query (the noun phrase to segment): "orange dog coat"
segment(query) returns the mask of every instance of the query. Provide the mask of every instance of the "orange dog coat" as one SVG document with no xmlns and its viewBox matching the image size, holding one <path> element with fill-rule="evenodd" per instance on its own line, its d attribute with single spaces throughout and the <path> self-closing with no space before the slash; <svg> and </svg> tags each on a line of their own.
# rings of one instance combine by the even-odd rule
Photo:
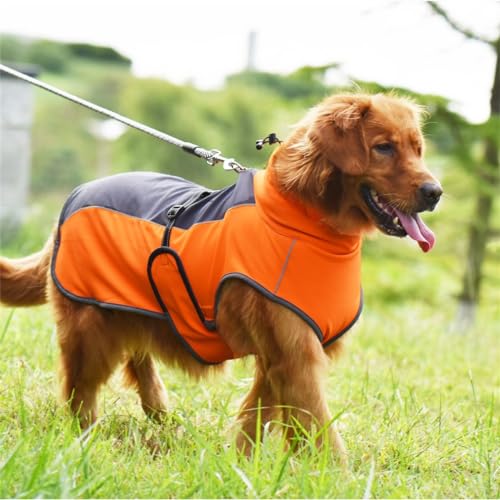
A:
<svg viewBox="0 0 500 500">
<path fill-rule="evenodd" d="M 149 173 L 122 174 L 84 184 L 75 190 L 68 199 L 61 214 L 51 271 L 53 279 L 61 292 L 71 299 L 105 308 L 130 311 L 165 320 L 184 345 L 202 363 L 216 363 L 237 357 L 217 333 L 216 312 L 222 284 L 229 279 L 242 280 L 270 299 L 294 311 L 309 325 L 325 346 L 337 339 L 353 325 L 361 312 L 360 262 L 361 238 L 336 234 L 323 223 L 319 216 L 299 203 L 284 196 L 271 184 L 265 171 L 248 171 L 241 174 L 236 184 L 218 191 L 211 191 L 178 177 Z"/>
</svg>

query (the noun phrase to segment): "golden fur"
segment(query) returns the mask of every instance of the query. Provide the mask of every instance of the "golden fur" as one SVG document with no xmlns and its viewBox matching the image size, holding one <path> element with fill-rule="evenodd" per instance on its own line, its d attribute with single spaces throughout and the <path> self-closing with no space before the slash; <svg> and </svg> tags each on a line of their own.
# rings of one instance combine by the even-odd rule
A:
<svg viewBox="0 0 500 500">
<path fill-rule="evenodd" d="M 267 167 L 273 183 L 286 195 L 322 211 L 325 223 L 338 232 L 352 235 L 374 230 L 375 222 L 360 193 L 361 183 L 367 182 L 404 210 L 417 212 L 419 203 L 418 187 L 426 182 L 437 183 L 423 163 L 423 140 L 419 123 L 419 108 L 407 100 L 385 95 L 336 95 L 328 98 L 310 111 L 271 157 Z M 96 396 L 99 388 L 120 364 L 125 364 L 125 383 L 136 388 L 146 414 L 156 417 L 167 410 L 167 395 L 152 358 L 175 365 L 192 375 L 201 377 L 214 368 L 199 364 L 182 346 L 175 335 L 165 335 L 165 322 L 127 312 L 111 311 L 70 301 L 56 289 L 49 274 L 53 236 L 41 252 L 19 260 L 0 259 L 1 301 L 12 306 L 27 306 L 50 302 L 54 310 L 61 355 L 61 372 L 63 395 L 84 427 L 96 419 Z M 341 341 L 335 342 L 325 351 L 308 325 L 291 311 L 269 300 L 240 281 L 230 281 L 224 286 L 220 300 L 217 319 L 218 331 L 233 351 L 256 356 L 255 379 L 239 411 L 237 443 L 242 450 L 257 437 L 257 408 L 261 406 L 261 424 L 277 419 L 291 425 L 283 426 L 290 439 L 300 426 L 304 429 L 327 427 L 332 418 L 325 396 L 324 387 L 328 356 L 332 357 L 340 349 Z M 326 439 L 345 458 L 345 450 L 338 432 L 330 425 L 327 434 L 318 439 L 318 444 Z M 394 155 L 383 155 L 373 147 L 388 141 L 397 149 Z"/>
</svg>

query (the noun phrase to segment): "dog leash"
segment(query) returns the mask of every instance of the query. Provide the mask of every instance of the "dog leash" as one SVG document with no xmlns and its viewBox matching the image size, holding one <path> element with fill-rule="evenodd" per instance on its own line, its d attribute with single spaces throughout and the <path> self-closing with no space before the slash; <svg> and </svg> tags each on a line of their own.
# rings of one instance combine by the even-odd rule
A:
<svg viewBox="0 0 500 500">
<path fill-rule="evenodd" d="M 186 142 L 160 131 L 85 100 L 20 72 L 3 64 L 0 64 L 0 71 L 8 74 L 70 101 L 92 110 L 138 130 L 177 147 L 188 153 L 192 154 L 203 159 L 211 166 L 222 163 L 223 169 L 240 173 L 248 169 L 232 158 L 227 158 L 223 156 L 219 150 L 215 149 L 208 150 L 190 142 Z"/>
</svg>

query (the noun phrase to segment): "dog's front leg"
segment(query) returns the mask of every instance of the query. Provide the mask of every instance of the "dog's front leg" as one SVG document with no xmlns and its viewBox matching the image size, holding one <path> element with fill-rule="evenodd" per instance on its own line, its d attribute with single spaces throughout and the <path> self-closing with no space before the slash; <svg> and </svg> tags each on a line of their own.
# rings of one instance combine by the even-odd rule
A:
<svg viewBox="0 0 500 500">
<path fill-rule="evenodd" d="M 342 461 L 346 463 L 346 452 L 340 436 L 331 423 L 332 418 L 327 405 L 324 389 L 328 359 L 321 344 L 312 329 L 295 313 L 279 304 L 271 301 L 257 291 L 234 279 L 224 285 L 220 298 L 217 322 L 220 335 L 238 355 L 256 354 L 256 373 L 252 389 L 244 401 L 238 416 L 240 431 L 237 438 L 238 446 L 247 453 L 251 448 L 248 443 L 254 443 L 257 435 L 259 417 L 262 426 L 280 415 L 285 417 L 286 437 L 291 441 L 303 431 L 310 434 L 316 429 L 323 429 L 316 438 L 318 445 L 328 442 L 339 454 Z"/>
<path fill-rule="evenodd" d="M 252 387 L 249 393 L 245 398 L 239 410 L 238 419 L 239 430 L 236 443 L 238 449 L 248 455 L 258 438 L 263 439 L 265 425 L 271 422 L 280 411 L 277 405 L 269 379 L 266 372 L 267 368 L 261 358 L 257 356 L 256 359 L 255 374 Z"/>
<path fill-rule="evenodd" d="M 339 434 L 332 425 L 332 417 L 327 404 L 324 389 L 324 376 L 323 363 L 310 358 L 311 350 L 307 354 L 308 346 L 304 346 L 304 351 L 298 353 L 286 360 L 282 360 L 269 370 L 269 377 L 276 393 L 276 397 L 283 409 L 284 421 L 286 425 L 286 435 L 289 441 L 294 441 L 302 434 L 316 436 L 316 442 L 319 447 L 326 442 L 333 446 L 341 455 L 345 455 L 345 449 Z"/>
<path fill-rule="evenodd" d="M 124 372 L 125 384 L 134 388 L 138 393 L 140 397 L 143 410 L 148 416 L 160 422 L 162 417 L 167 411 L 167 395 L 164 384 L 160 377 L 151 355 L 138 353 L 130 357 L 125 366 Z"/>
<path fill-rule="evenodd" d="M 274 303 L 271 307 L 275 312 L 273 326 L 272 334 L 277 348 L 268 354 L 269 367 L 266 373 L 267 382 L 272 389 L 275 401 L 282 407 L 285 427 L 285 434 L 290 443 L 294 444 L 301 435 L 315 436 L 317 446 L 327 444 L 335 449 L 343 463 L 347 463 L 346 449 L 340 436 L 332 422 L 332 417 L 328 407 L 324 388 L 328 363 L 328 359 L 319 340 L 309 326 L 298 316 Z"/>
</svg>

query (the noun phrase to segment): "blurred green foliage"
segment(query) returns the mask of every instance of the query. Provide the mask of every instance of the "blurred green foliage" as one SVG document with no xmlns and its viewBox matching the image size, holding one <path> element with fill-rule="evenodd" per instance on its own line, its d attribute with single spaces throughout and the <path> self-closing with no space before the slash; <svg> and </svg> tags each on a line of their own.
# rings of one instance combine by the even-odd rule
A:
<svg viewBox="0 0 500 500">
<path fill-rule="evenodd" d="M 4 34 L 0 39 L 2 60 L 37 64 L 41 69 L 41 77 L 48 82 L 167 133 L 209 149 L 215 148 L 249 166 L 264 166 L 267 152 L 257 152 L 254 141 L 273 131 L 286 137 L 289 125 L 300 119 L 305 110 L 332 92 L 361 90 L 372 93 L 390 90 L 410 97 L 427 108 L 429 116 L 424 129 L 431 143 L 431 151 L 453 158 L 456 167 L 461 167 L 473 180 L 484 159 L 482 152 L 485 136 L 499 142 L 498 123 L 492 120 L 479 125 L 469 123 L 452 109 L 448 100 L 440 96 L 417 94 L 408 89 L 388 89 L 375 82 L 354 81 L 350 88 L 335 88 L 326 83 L 328 72 L 338 67 L 335 63 L 317 67 L 303 67 L 288 75 L 251 71 L 229 76 L 223 89 L 216 91 L 202 91 L 189 85 L 176 85 L 164 80 L 134 78 L 130 72 L 130 60 L 111 48 L 79 43 L 62 43 L 46 40 L 28 40 Z M 53 190 L 66 190 L 83 181 L 96 176 L 98 140 L 90 133 L 90 123 L 98 118 L 94 113 L 42 91 L 37 91 L 33 159 L 33 190 L 37 193 Z M 155 170 L 184 176 L 214 188 L 234 180 L 217 169 L 207 168 L 196 158 L 134 130 L 127 130 L 123 136 L 107 147 L 111 150 L 109 172 L 128 170 Z"/>
<path fill-rule="evenodd" d="M 105 47 L 82 43 L 64 43 L 43 39 L 33 39 L 5 34 L 0 35 L 0 51 L 2 60 L 6 62 L 15 62 L 35 65 L 47 71 L 60 73 L 66 70 L 71 60 L 75 58 L 80 59 L 89 59 L 93 61 L 100 61 L 108 63 L 121 64 L 128 68 L 131 64 L 131 60 L 121 54 L 111 47 Z"/>
</svg>

